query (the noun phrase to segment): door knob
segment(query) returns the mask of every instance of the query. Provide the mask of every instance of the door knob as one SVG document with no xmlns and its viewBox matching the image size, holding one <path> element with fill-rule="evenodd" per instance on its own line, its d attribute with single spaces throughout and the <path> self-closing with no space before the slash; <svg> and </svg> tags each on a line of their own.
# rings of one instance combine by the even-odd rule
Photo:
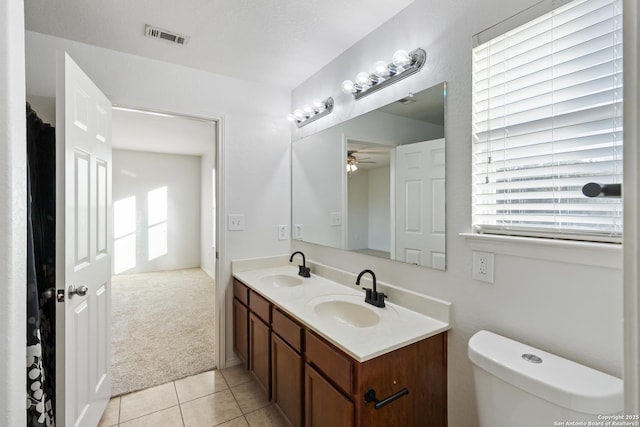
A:
<svg viewBox="0 0 640 427">
<path fill-rule="evenodd" d="M 73 295 L 85 296 L 88 290 L 87 286 L 82 285 L 78 287 L 73 286 L 75 285 L 70 285 L 68 289 L 68 294 L 69 298 L 73 298 Z"/>
</svg>

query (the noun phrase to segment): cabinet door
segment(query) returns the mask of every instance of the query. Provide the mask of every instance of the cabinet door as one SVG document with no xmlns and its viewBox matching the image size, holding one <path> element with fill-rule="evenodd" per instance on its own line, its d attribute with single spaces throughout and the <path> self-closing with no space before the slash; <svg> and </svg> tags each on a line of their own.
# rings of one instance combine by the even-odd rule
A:
<svg viewBox="0 0 640 427">
<path fill-rule="evenodd" d="M 328 382 L 313 368 L 306 364 L 305 369 L 305 427 L 354 427 L 354 404 L 348 399 Z"/>
<path fill-rule="evenodd" d="M 303 423 L 302 415 L 303 401 L 303 361 L 302 357 L 273 332 L 272 335 L 272 401 L 277 405 L 293 427 L 302 427 Z"/>
<path fill-rule="evenodd" d="M 249 368 L 266 393 L 268 398 L 270 398 L 270 331 L 269 326 L 264 323 L 252 311 L 249 316 Z"/>
<path fill-rule="evenodd" d="M 248 355 L 248 325 L 249 311 L 237 298 L 233 298 L 233 324 L 234 328 L 233 337 L 233 348 L 235 353 L 242 361 L 245 368 L 248 369 L 248 364 L 249 360 Z"/>
</svg>

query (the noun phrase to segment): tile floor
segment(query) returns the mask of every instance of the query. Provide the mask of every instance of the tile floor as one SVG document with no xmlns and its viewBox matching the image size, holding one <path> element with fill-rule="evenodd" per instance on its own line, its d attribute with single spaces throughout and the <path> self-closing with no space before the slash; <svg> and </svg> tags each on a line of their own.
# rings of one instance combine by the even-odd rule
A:
<svg viewBox="0 0 640 427">
<path fill-rule="evenodd" d="M 203 373 L 111 399 L 98 427 L 118 426 L 123 427 L 211 427 L 215 426 L 226 427 L 285 427 L 286 423 L 276 409 L 267 400 L 257 383 L 242 366 L 238 365 L 224 370 L 216 370 Z"/>
</svg>

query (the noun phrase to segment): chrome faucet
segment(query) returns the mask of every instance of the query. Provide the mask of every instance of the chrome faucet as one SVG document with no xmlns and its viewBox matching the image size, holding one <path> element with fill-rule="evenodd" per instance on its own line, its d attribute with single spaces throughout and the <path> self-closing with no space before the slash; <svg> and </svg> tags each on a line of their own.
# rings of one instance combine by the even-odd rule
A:
<svg viewBox="0 0 640 427">
<path fill-rule="evenodd" d="M 291 256 L 289 262 L 293 262 L 293 258 L 296 254 L 300 254 L 302 256 L 303 264 L 299 266 L 299 271 L 298 275 L 304 277 L 310 277 L 310 268 L 306 267 L 306 263 L 305 256 L 302 251 L 295 251 Z"/>
<path fill-rule="evenodd" d="M 365 302 L 378 307 L 385 307 L 385 303 L 384 301 L 387 296 L 381 292 L 377 292 L 376 285 L 376 277 L 374 272 L 369 269 L 365 269 L 358 274 L 356 281 L 356 285 L 360 286 L 360 282 L 361 278 L 364 274 L 369 273 L 372 277 L 373 285 L 373 289 L 364 288 L 366 294 L 365 297 Z"/>
</svg>

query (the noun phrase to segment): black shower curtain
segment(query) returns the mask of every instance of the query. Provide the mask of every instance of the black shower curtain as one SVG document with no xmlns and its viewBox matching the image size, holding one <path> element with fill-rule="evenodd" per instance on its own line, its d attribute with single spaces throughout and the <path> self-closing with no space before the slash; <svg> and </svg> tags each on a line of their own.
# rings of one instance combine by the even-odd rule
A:
<svg viewBox="0 0 640 427">
<path fill-rule="evenodd" d="M 27 343 L 27 426 L 54 426 L 55 390 L 55 298 L 48 299 L 45 295 L 47 289 L 55 289 L 55 129 L 41 121 L 28 103 L 27 105 L 27 186 L 28 190 L 27 211 L 27 323 L 26 327 Z"/>
</svg>

